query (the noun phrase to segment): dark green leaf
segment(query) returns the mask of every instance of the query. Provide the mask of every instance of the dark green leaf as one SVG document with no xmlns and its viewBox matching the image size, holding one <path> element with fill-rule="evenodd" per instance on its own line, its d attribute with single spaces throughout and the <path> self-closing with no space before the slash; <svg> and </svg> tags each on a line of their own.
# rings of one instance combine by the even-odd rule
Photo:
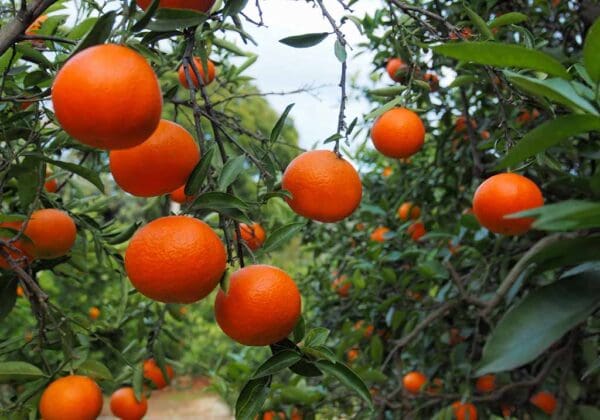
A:
<svg viewBox="0 0 600 420">
<path fill-rule="evenodd" d="M 314 46 L 318 44 L 324 40 L 330 33 L 324 32 L 319 33 L 310 33 L 306 34 L 287 37 L 279 40 L 282 43 L 295 48 L 306 48 Z"/>
<path fill-rule="evenodd" d="M 20 43 L 16 45 L 16 51 L 21 54 L 22 58 L 36 63 L 43 67 L 52 67 L 53 65 L 43 54 L 34 48 L 28 43 Z"/>
<path fill-rule="evenodd" d="M 17 194 L 22 208 L 26 210 L 35 198 L 38 185 L 40 181 L 39 170 L 39 161 L 30 157 L 26 157 L 20 165 L 14 168 L 14 175 L 17 181 Z"/>
<path fill-rule="evenodd" d="M 147 26 L 148 30 L 163 32 L 176 30 L 194 26 L 200 25 L 206 21 L 208 17 L 207 15 L 199 12 L 187 9 L 180 9 L 160 8 L 155 14 L 153 19 Z"/>
<path fill-rule="evenodd" d="M 142 399 L 143 391 L 143 378 L 144 380 L 142 365 L 139 364 L 134 367 L 132 378 L 132 383 L 134 391 L 135 396 L 138 401 Z"/>
<path fill-rule="evenodd" d="M 314 363 L 306 361 L 307 360 L 302 359 L 295 364 L 290 367 L 290 370 L 298 375 L 306 377 L 317 377 L 322 375 L 323 373 L 316 367 Z"/>
<path fill-rule="evenodd" d="M 11 362 L 0 362 L 0 383 L 5 383 L 11 381 L 27 381 L 45 376 L 46 376 L 40 369 L 33 365 L 25 362 L 17 361 Z"/>
<path fill-rule="evenodd" d="M 371 395 L 368 388 L 359 376 L 353 371 L 342 363 L 334 363 L 324 360 L 315 362 L 316 366 L 326 373 L 338 379 L 343 384 L 356 393 L 372 408 L 372 402 Z"/>
<path fill-rule="evenodd" d="M 145 28 L 155 14 L 158 9 L 159 4 L 160 0 L 152 0 L 151 4 L 146 10 L 140 19 L 135 23 L 131 29 L 134 33 L 140 31 Z"/>
<path fill-rule="evenodd" d="M 223 168 L 219 177 L 218 184 L 219 189 L 224 190 L 235 181 L 244 168 L 245 156 L 242 155 L 228 160 L 225 164 Z"/>
<path fill-rule="evenodd" d="M 270 137 L 270 142 L 272 143 L 276 141 L 278 139 L 281 132 L 283 128 L 288 115 L 295 104 L 294 103 L 287 105 L 287 106 L 282 114 L 274 126 L 271 132 Z"/>
<path fill-rule="evenodd" d="M 99 17 L 92 28 L 82 40 L 77 45 L 71 53 L 71 57 L 75 55 L 79 52 L 89 47 L 104 43 L 109 38 L 117 15 L 116 11 L 111 11 Z"/>
<path fill-rule="evenodd" d="M 304 338 L 305 334 L 305 321 L 303 316 L 300 316 L 299 320 L 298 321 L 295 326 L 292 334 L 294 343 L 299 343 Z"/>
<path fill-rule="evenodd" d="M 269 384 L 272 377 L 266 376 L 258 379 L 254 379 L 247 382 L 242 389 L 236 402 L 235 409 L 236 420 L 252 420 L 262 407 L 269 393 Z"/>
<path fill-rule="evenodd" d="M 192 208 L 197 209 L 210 209 L 215 210 L 233 208 L 241 210 L 245 210 L 248 208 L 248 204 L 236 197 L 230 194 L 222 192 L 213 191 L 202 194 L 197 197 L 192 204 Z"/>
<path fill-rule="evenodd" d="M 551 231 L 567 231 L 600 227 L 600 203 L 575 200 L 570 200 L 548 205 L 534 209 L 512 214 L 506 218 L 535 217 L 536 221 L 533 223 L 533 227 L 537 229 Z"/>
<path fill-rule="evenodd" d="M 248 0 L 228 0 L 227 3 L 224 8 L 223 13 L 226 15 L 230 16 L 235 15 L 241 12 L 247 4 Z"/>
<path fill-rule="evenodd" d="M 102 363 L 96 360 L 88 359 L 78 366 L 76 370 L 77 373 L 83 375 L 91 377 L 97 380 L 112 380 L 113 377 L 109 369 Z"/>
<path fill-rule="evenodd" d="M 3 279 L 0 282 L 0 321 L 2 321 L 12 310 L 15 305 L 17 296 L 16 297 L 16 292 L 17 282 L 16 278 L 12 277 L 13 278 Z"/>
<path fill-rule="evenodd" d="M 233 43 L 228 41 L 221 38 L 214 38 L 213 40 L 213 44 L 219 47 L 229 51 L 237 55 L 241 56 L 245 56 L 252 55 L 252 53 L 245 52 L 238 47 L 238 46 Z"/>
<path fill-rule="evenodd" d="M 302 357 L 300 354 L 292 350 L 283 350 L 273 355 L 256 370 L 252 378 L 255 379 L 275 374 L 297 363 Z"/>
<path fill-rule="evenodd" d="M 34 153 L 27 154 L 28 155 L 51 164 L 51 165 L 59 167 L 80 176 L 88 181 L 98 188 L 99 191 L 103 193 L 104 191 L 104 186 L 98 172 L 83 166 L 73 163 L 60 161 L 52 159 L 40 154 Z"/>
<path fill-rule="evenodd" d="M 545 122 L 530 131 L 513 147 L 509 151 L 503 159 L 498 165 L 497 169 L 513 166 L 571 137 L 594 130 L 600 132 L 600 118 L 589 115 L 575 115 L 573 114 L 559 117 Z"/>
<path fill-rule="evenodd" d="M 600 82 L 600 59 L 598 56 L 598 52 L 600 48 L 600 19 L 596 19 L 596 21 L 588 31 L 585 41 L 583 51 L 584 64 L 590 77 L 596 82 Z"/>
<path fill-rule="evenodd" d="M 600 271 L 589 270 L 562 279 L 552 284 L 533 291 L 505 315 L 498 324 L 484 347 L 482 360 L 477 371 L 477 375 L 511 370 L 532 361 L 572 328 L 585 320 L 600 304 Z"/>
<path fill-rule="evenodd" d="M 598 251 L 600 248 L 600 234 L 587 237 L 567 238 L 552 244 L 544 248 L 539 252 L 532 256 L 530 262 L 536 264 L 536 272 L 541 272 L 561 267 L 573 266 L 588 261 L 600 260 L 600 254 Z"/>
<path fill-rule="evenodd" d="M 116 235 L 112 237 L 107 239 L 107 243 L 114 245 L 122 243 L 128 240 L 133 235 L 140 225 L 140 222 L 135 222 L 127 228 L 122 231 Z"/>
<path fill-rule="evenodd" d="M 216 149 L 212 143 L 207 149 L 205 154 L 202 156 L 200 161 L 193 170 L 189 177 L 184 189 L 184 193 L 188 196 L 193 196 L 197 194 L 200 190 L 205 179 L 209 172 L 214 154 Z"/>
<path fill-rule="evenodd" d="M 299 222 L 295 223 L 292 223 L 281 227 L 273 231 L 267 238 L 262 248 L 263 252 L 269 252 L 275 249 L 281 245 L 289 241 L 293 237 L 306 225 L 305 222 Z"/>
<path fill-rule="evenodd" d="M 380 337 L 375 333 L 371 339 L 370 347 L 370 351 L 371 359 L 375 364 L 380 365 L 382 361 L 383 357 L 383 343 Z"/>
<path fill-rule="evenodd" d="M 511 67 L 535 70 L 567 79 L 571 78 L 562 64 L 552 57 L 540 51 L 517 45 L 507 44 L 492 42 L 454 42 L 431 47 L 435 52 L 447 56 L 460 60 L 474 63 L 499 67 Z"/>
<path fill-rule="evenodd" d="M 528 19 L 527 15 L 517 12 L 510 12 L 497 17 L 487 25 L 490 29 L 503 26 L 520 23 L 525 21 Z"/>
<path fill-rule="evenodd" d="M 329 336 L 330 332 L 328 329 L 320 327 L 309 330 L 304 340 L 304 345 L 308 347 L 315 347 L 320 346 L 325 344 Z"/>
<path fill-rule="evenodd" d="M 458 75 L 452 82 L 449 86 L 450 88 L 459 87 L 472 84 L 476 82 L 478 80 L 475 76 L 467 75 Z"/>
</svg>

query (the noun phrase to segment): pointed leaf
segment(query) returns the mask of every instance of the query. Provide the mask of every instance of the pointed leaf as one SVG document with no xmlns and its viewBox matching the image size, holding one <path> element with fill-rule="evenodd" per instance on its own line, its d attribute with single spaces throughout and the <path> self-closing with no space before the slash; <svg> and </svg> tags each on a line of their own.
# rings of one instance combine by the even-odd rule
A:
<svg viewBox="0 0 600 420">
<path fill-rule="evenodd" d="M 185 9 L 175 9 L 159 8 L 155 14 L 153 20 L 146 26 L 149 30 L 161 32 L 176 30 L 199 25 L 205 22 L 208 17 L 207 15 L 193 10 Z"/>
<path fill-rule="evenodd" d="M 117 15 L 116 11 L 111 11 L 99 17 L 92 28 L 82 40 L 77 45 L 71 53 L 70 58 L 86 48 L 103 43 L 109 38 Z"/>
<path fill-rule="evenodd" d="M 569 200 L 553 204 L 547 205 L 533 209 L 516 213 L 506 216 L 508 218 L 533 217 L 537 218 L 532 227 L 537 229 L 551 231 L 568 231 L 600 227 L 600 203 L 577 200 Z"/>
<path fill-rule="evenodd" d="M 155 14 L 158 9 L 159 4 L 160 0 L 152 0 L 151 4 L 146 10 L 140 19 L 135 23 L 131 29 L 134 32 L 138 32 L 145 28 Z"/>
<path fill-rule="evenodd" d="M 282 114 L 279 118 L 271 132 L 270 137 L 270 141 L 271 143 L 275 142 L 278 138 L 283 128 L 288 115 L 295 104 L 293 103 L 288 105 L 287 106 Z"/>
<path fill-rule="evenodd" d="M 192 209 L 210 209 L 215 210 L 232 208 L 241 210 L 245 210 L 248 208 L 248 204 L 236 197 L 230 194 L 222 192 L 213 191 L 202 194 L 195 199 L 192 205 Z"/>
<path fill-rule="evenodd" d="M 600 59 L 598 56 L 598 52 L 600 49 L 600 19 L 597 19 L 590 29 L 588 31 L 584 44 L 583 53 L 584 63 L 589 76 L 596 82 L 600 82 Z"/>
<path fill-rule="evenodd" d="M 279 40 L 282 43 L 295 48 L 306 48 L 314 46 L 318 44 L 324 40 L 329 34 L 328 32 L 322 32 L 320 33 L 310 33 L 306 34 L 287 37 Z"/>
<path fill-rule="evenodd" d="M 252 379 L 260 378 L 265 376 L 269 376 L 279 372 L 293 365 L 303 358 L 298 352 L 291 350 L 284 350 L 275 354 L 260 366 L 255 372 Z"/>
<path fill-rule="evenodd" d="M 525 21 L 529 18 L 525 14 L 517 12 L 510 12 L 497 17 L 487 25 L 491 29 L 508 25 L 520 23 Z"/>
<path fill-rule="evenodd" d="M 0 383 L 5 383 L 11 381 L 29 381 L 29 380 L 46 376 L 40 369 L 33 365 L 25 362 L 17 361 L 11 362 L 0 362 Z"/>
<path fill-rule="evenodd" d="M 335 363 L 325 360 L 316 361 L 314 364 L 324 372 L 334 377 L 347 387 L 358 394 L 371 408 L 372 406 L 372 402 L 371 395 L 368 388 L 359 376 L 352 370 L 343 364 L 341 363 Z"/>
<path fill-rule="evenodd" d="M 474 25 L 485 39 L 493 39 L 494 36 L 490 29 L 483 19 L 472 9 L 466 6 L 464 6 L 465 11 Z"/>
<path fill-rule="evenodd" d="M 347 53 L 345 48 L 337 39 L 334 45 L 334 51 L 335 55 L 339 61 L 343 63 L 347 58 Z"/>
<path fill-rule="evenodd" d="M 263 252 L 269 252 L 275 249 L 281 245 L 288 242 L 294 236 L 306 225 L 305 222 L 299 222 L 295 223 L 292 223 L 281 227 L 272 232 L 267 238 L 262 249 Z"/>
<path fill-rule="evenodd" d="M 245 156 L 242 155 L 228 160 L 225 164 L 223 168 L 219 177 L 218 184 L 219 189 L 224 190 L 235 181 L 244 168 Z"/>
<path fill-rule="evenodd" d="M 209 172 L 214 154 L 216 149 L 214 145 L 211 144 L 207 149 L 205 154 L 202 156 L 200 161 L 193 170 L 189 177 L 184 189 L 184 193 L 189 196 L 193 196 L 197 194 L 200 190 L 203 183 L 206 177 Z"/>
<path fill-rule="evenodd" d="M 42 160 L 50 164 L 61 168 L 80 176 L 88 181 L 98 188 L 99 191 L 103 193 L 104 191 L 104 185 L 97 171 L 91 169 L 74 163 L 61 161 L 52 159 L 38 153 L 30 153 L 27 155 L 37 159 Z"/>
<path fill-rule="evenodd" d="M 269 393 L 269 383 L 272 377 L 267 376 L 251 380 L 245 384 L 240 393 L 236 402 L 235 409 L 236 420 L 252 420 L 262 407 Z"/>
<path fill-rule="evenodd" d="M 113 377 L 109 369 L 102 363 L 96 360 L 88 359 L 81 364 L 76 370 L 77 373 L 83 375 L 91 377 L 98 380 L 112 380 Z"/>
</svg>

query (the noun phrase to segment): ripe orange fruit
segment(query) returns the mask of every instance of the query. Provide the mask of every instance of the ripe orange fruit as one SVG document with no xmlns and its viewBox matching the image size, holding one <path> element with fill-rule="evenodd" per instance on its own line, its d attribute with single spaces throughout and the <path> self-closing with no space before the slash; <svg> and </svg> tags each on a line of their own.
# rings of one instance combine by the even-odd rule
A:
<svg viewBox="0 0 600 420">
<path fill-rule="evenodd" d="M 471 28 L 467 27 L 464 28 L 459 31 L 462 37 L 462 38 L 467 39 L 471 38 L 473 35 Z M 459 39 L 458 35 L 453 32 L 448 35 L 451 40 L 455 40 Z"/>
<path fill-rule="evenodd" d="M 217 295 L 215 303 L 215 314 L 217 322 L 225 334 L 239 343 L 250 346 L 263 346 L 273 344 L 287 337 L 293 330 L 301 314 L 301 296 L 296 284 L 290 276 L 278 268 L 266 265 L 252 265 L 238 270 L 231 275 L 227 293 L 220 289 Z"/>
<path fill-rule="evenodd" d="M 367 339 L 369 339 L 372 335 L 374 331 L 374 326 L 369 324 L 369 325 L 364 326 L 365 322 L 364 320 L 359 320 L 361 321 L 357 321 L 354 325 L 354 330 L 357 331 L 362 331 L 363 333 L 363 337 Z"/>
<path fill-rule="evenodd" d="M 56 192 L 58 188 L 58 184 L 57 180 L 53 178 L 54 179 L 46 180 L 46 181 L 44 185 L 45 190 L 50 193 L 54 193 Z M 52 171 L 50 169 L 46 169 L 46 179 L 52 175 Z"/>
<path fill-rule="evenodd" d="M 346 352 L 346 358 L 348 362 L 349 363 L 353 363 L 360 355 L 360 350 L 357 348 L 352 348 Z"/>
<path fill-rule="evenodd" d="M 417 206 L 410 202 L 405 202 L 399 207 L 397 211 L 397 216 L 403 221 L 407 221 L 410 217 L 410 219 L 415 220 L 419 218 L 421 214 L 421 209 Z"/>
<path fill-rule="evenodd" d="M 496 376 L 492 374 L 490 374 L 479 377 L 476 382 L 476 390 L 481 393 L 490 393 L 496 389 Z"/>
<path fill-rule="evenodd" d="M 26 236 L 21 235 L 21 238 L 11 244 L 15 249 L 4 248 L 11 258 L 15 260 L 19 260 L 21 266 L 32 260 L 35 254 L 34 246 L 31 240 Z M 0 239 L 9 240 L 17 234 L 21 227 L 22 223 L 21 221 L 9 221 L 0 223 Z M 7 260 L 0 256 L 0 268 L 9 269 L 10 267 L 9 263 Z"/>
<path fill-rule="evenodd" d="M 292 194 L 292 199 L 286 199 L 293 211 L 304 217 L 323 222 L 337 222 L 349 216 L 359 206 L 362 196 L 362 185 L 358 173 L 351 164 L 331 151 L 323 150 L 316 150 L 303 153 L 294 159 L 285 170 L 282 181 L 282 188 Z"/>
<path fill-rule="evenodd" d="M 504 217 L 510 214 L 542 206 L 545 202 L 539 188 L 534 182 L 523 176 L 513 173 L 503 173 L 491 177 L 484 181 L 476 190 L 473 200 L 473 212 L 481 225 L 493 232 L 508 235 L 517 235 L 525 233 L 529 230 L 534 219 L 528 218 L 509 219 Z"/>
<path fill-rule="evenodd" d="M 256 250 L 261 247 L 265 240 L 266 236 L 265 232 L 261 225 L 256 223 L 249 225 L 241 222 L 239 226 L 242 239 L 248 246 L 252 250 Z"/>
<path fill-rule="evenodd" d="M 435 378 L 431 381 L 431 385 L 427 388 L 427 392 L 432 395 L 436 395 L 440 393 L 443 389 L 444 383 L 442 379 L 440 378 Z"/>
<path fill-rule="evenodd" d="M 102 391 L 95 381 L 88 377 L 76 375 L 70 375 L 56 380 L 49 384 L 42 394 L 39 404 L 39 408 L 41 416 L 44 420 L 92 420 L 97 418 L 100 414 L 103 404 Z"/>
<path fill-rule="evenodd" d="M 40 15 L 25 31 L 25 35 L 36 35 L 41 28 L 44 22 L 48 19 L 48 15 Z M 44 45 L 44 41 L 40 39 L 32 40 L 29 41 L 31 44 L 39 47 Z"/>
<path fill-rule="evenodd" d="M 467 132 L 467 119 L 463 114 L 456 119 L 454 127 L 454 131 L 457 133 Z M 473 129 L 477 129 L 477 123 L 474 119 L 470 119 L 470 124 Z"/>
<path fill-rule="evenodd" d="M 151 135 L 158 126 L 162 109 L 162 95 L 158 80 L 152 68 L 142 56 L 130 48 L 113 44 L 106 44 L 90 47 L 80 52 L 70 59 L 59 71 L 52 87 L 52 100 L 57 120 L 65 131 L 74 138 L 87 145 L 103 149 L 123 149 L 138 145 Z"/>
<path fill-rule="evenodd" d="M 418 371 L 414 371 L 407 374 L 403 377 L 403 385 L 404 389 L 410 393 L 415 395 L 420 393 L 422 387 L 427 381 L 427 377 L 422 373 Z"/>
<path fill-rule="evenodd" d="M 511 405 L 504 403 L 503 402 L 500 406 L 501 408 L 502 416 L 506 418 L 511 416 L 512 413 L 515 409 L 515 407 Z"/>
<path fill-rule="evenodd" d="M 207 85 L 211 83 L 215 78 L 216 72 L 215 66 L 213 62 L 207 59 L 207 73 L 205 74 L 204 67 L 200 58 L 194 57 L 193 61 L 203 82 L 203 85 Z M 182 63 L 178 70 L 178 74 L 179 80 L 182 86 L 189 89 L 189 86 L 185 72 L 185 69 Z M 190 66 L 190 78 L 195 88 L 199 88 L 200 85 L 195 73 Z"/>
<path fill-rule="evenodd" d="M 131 282 L 139 292 L 152 299 L 167 303 L 189 303 L 197 301 L 208 295 L 216 286 L 224 273 L 226 265 L 225 249 L 219 237 L 207 224 L 195 218 L 184 216 L 168 216 L 154 220 L 138 230 L 131 240 L 125 252 L 125 268 Z"/>
<path fill-rule="evenodd" d="M 409 109 L 403 108 L 394 108 L 382 114 L 374 123 L 371 132 L 371 137 L 374 145 L 377 150 L 384 155 L 393 158 L 406 158 L 416 153 L 423 147 L 425 134 L 425 128 L 422 121 L 418 115 Z"/>
<path fill-rule="evenodd" d="M 490 134 L 488 130 L 482 130 L 480 134 L 482 138 L 482 139 L 487 140 L 489 139 L 491 135 Z"/>
<path fill-rule="evenodd" d="M 390 166 L 386 166 L 388 167 L 385 167 L 382 173 L 382 176 L 387 178 L 393 174 L 393 170 Z"/>
<path fill-rule="evenodd" d="M 188 203 L 192 201 L 194 197 L 185 195 L 185 185 L 182 185 L 182 186 L 178 188 L 170 193 L 170 199 L 175 202 L 182 204 Z"/>
<path fill-rule="evenodd" d="M 166 379 L 161 369 L 156 363 L 154 359 L 146 359 L 143 364 L 143 374 L 144 378 L 152 382 L 157 389 L 161 389 L 165 388 L 168 384 L 174 377 L 174 371 L 171 365 L 165 363 L 165 369 L 169 380 Z"/>
<path fill-rule="evenodd" d="M 264 412 L 262 416 L 262 420 L 285 420 L 285 413 L 281 412 L 277 413 L 277 412 L 271 410 L 271 411 Z"/>
<path fill-rule="evenodd" d="M 529 399 L 530 403 L 537 407 L 548 415 L 552 415 L 555 410 L 557 405 L 557 401 L 555 397 L 552 393 L 545 391 L 540 391 L 534 395 Z"/>
<path fill-rule="evenodd" d="M 406 75 L 408 68 L 408 64 L 404 63 L 402 59 L 398 58 L 393 58 L 388 61 L 386 66 L 386 70 L 388 74 L 391 79 L 397 82 L 402 82 Z"/>
<path fill-rule="evenodd" d="M 101 314 L 101 311 L 96 307 L 91 307 L 88 312 L 89 316 L 92 320 L 95 320 L 99 318 Z"/>
<path fill-rule="evenodd" d="M 24 290 L 21 286 L 17 286 L 16 289 L 16 296 L 19 297 L 23 297 L 24 295 Z"/>
<path fill-rule="evenodd" d="M 473 404 L 469 403 L 462 403 L 459 401 L 457 401 L 452 404 L 453 411 L 455 416 L 457 420 L 477 420 L 477 409 Z"/>
<path fill-rule="evenodd" d="M 297 408 L 293 408 L 291 415 L 290 420 L 303 420 L 303 415 L 301 411 Z"/>
<path fill-rule="evenodd" d="M 147 412 L 147 406 L 148 406 L 146 397 L 142 394 L 140 402 L 137 400 L 133 388 L 129 387 L 122 387 L 113 393 L 110 400 L 110 408 L 113 415 L 123 420 L 141 420 Z"/>
<path fill-rule="evenodd" d="M 360 222 L 355 225 L 355 229 L 358 231 L 364 231 L 365 229 L 365 224 L 361 222 Z"/>
<path fill-rule="evenodd" d="M 370 238 L 373 241 L 382 243 L 385 242 L 387 233 L 390 232 L 390 229 L 384 226 L 379 226 L 371 233 Z"/>
<path fill-rule="evenodd" d="M 347 280 L 347 276 L 346 275 L 342 275 L 342 276 L 336 278 L 332 283 L 332 289 L 341 297 L 348 297 L 350 288 L 351 288 L 351 283 Z"/>
<path fill-rule="evenodd" d="M 423 81 L 427 82 L 428 83 L 430 87 L 430 91 L 433 92 L 437 91 L 439 88 L 439 79 L 437 75 L 433 73 L 426 73 L 423 77 Z"/>
<path fill-rule="evenodd" d="M 536 109 L 531 110 L 533 111 L 526 110 L 522 110 L 516 119 L 517 123 L 523 125 L 528 123 L 538 118 L 540 114 L 538 110 Z"/>
<path fill-rule="evenodd" d="M 412 224 L 407 228 L 407 232 L 411 237 L 414 241 L 418 241 L 427 233 L 424 224 L 421 222 L 416 222 Z"/>
<path fill-rule="evenodd" d="M 75 243 L 77 230 L 76 226 L 73 220 L 66 212 L 55 209 L 44 209 L 33 212 L 24 233 L 33 243 L 36 258 L 47 259 L 51 259 L 66 255 Z"/>
<path fill-rule="evenodd" d="M 204 13 L 208 12 L 211 8 L 215 1 L 216 0 L 160 0 L 159 4 L 159 8 L 182 9 L 188 9 L 198 11 Z M 152 2 L 152 0 L 136 0 L 137 5 L 144 10 L 146 10 Z"/>
<path fill-rule="evenodd" d="M 148 197 L 157 196 L 169 193 L 186 183 L 187 179 L 200 159 L 200 153 L 199 146 L 189 132 L 178 124 L 162 119 L 157 129 L 146 141 L 139 145 L 125 150 L 110 151 L 110 169 L 117 184 L 124 190 L 135 196 Z"/>
</svg>

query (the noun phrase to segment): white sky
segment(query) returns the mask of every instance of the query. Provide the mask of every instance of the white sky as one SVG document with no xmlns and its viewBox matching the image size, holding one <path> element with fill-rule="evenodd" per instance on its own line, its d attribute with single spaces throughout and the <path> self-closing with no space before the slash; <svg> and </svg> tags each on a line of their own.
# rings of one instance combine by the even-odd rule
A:
<svg viewBox="0 0 600 420">
<path fill-rule="evenodd" d="M 316 87 L 325 86 L 309 93 L 304 93 L 285 96 L 271 96 L 266 98 L 280 114 L 289 103 L 295 103 L 295 107 L 290 114 L 300 135 L 300 146 L 310 149 L 316 142 L 320 142 L 336 132 L 340 97 L 339 82 L 341 65 L 333 53 L 335 36 L 330 36 L 319 45 L 306 49 L 293 48 L 280 43 L 279 39 L 294 35 L 317 32 L 332 32 L 329 22 L 325 20 L 319 9 L 304 1 L 280 0 L 261 0 L 264 21 L 267 26 L 259 28 L 248 23 L 244 23 L 246 29 L 256 41 L 259 46 L 249 45 L 242 47 L 257 54 L 260 58 L 244 74 L 255 78 L 255 82 L 262 92 L 279 91 L 289 91 L 308 86 Z M 362 84 L 367 84 L 369 73 L 372 69 L 372 57 L 366 54 L 355 57 L 356 49 L 348 52 L 349 61 L 348 74 L 349 78 L 354 77 Z M 350 99 L 347 106 L 346 119 L 348 124 L 355 118 L 369 111 L 369 104 L 365 101 L 358 102 L 354 99 Z M 342 27 L 348 41 L 352 45 L 360 41 L 362 36 L 353 23 L 349 21 Z M 336 0 L 324 0 L 326 7 L 337 20 L 346 13 Z M 373 8 L 365 6 L 369 3 L 376 4 L 378 0 L 361 1 L 353 8 L 355 16 L 360 17 Z M 249 1 L 244 12 L 253 18 L 258 16 L 254 1 Z"/>
</svg>

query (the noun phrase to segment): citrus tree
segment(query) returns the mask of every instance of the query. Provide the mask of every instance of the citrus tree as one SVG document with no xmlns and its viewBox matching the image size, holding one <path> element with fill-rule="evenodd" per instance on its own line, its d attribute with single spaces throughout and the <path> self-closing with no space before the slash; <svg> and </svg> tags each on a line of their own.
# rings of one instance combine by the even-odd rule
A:
<svg viewBox="0 0 600 420">
<path fill-rule="evenodd" d="M 295 49 L 330 41 L 340 66 L 340 107 L 336 133 L 324 133 L 318 150 L 300 150 L 290 121 L 293 105 L 276 117 L 243 72 L 257 60 L 240 45 L 253 41 L 243 26 L 264 26 L 258 0 L 258 22 L 244 12 L 248 1 L 158 1 L 83 3 L 42 0 L 3 7 L 0 47 L 2 133 L 0 249 L 0 318 L 6 334 L 0 343 L 1 413 L 8 418 L 89 419 L 99 416 L 105 394 L 111 396 L 110 409 L 119 418 L 143 418 L 150 388 L 163 389 L 179 369 L 213 376 L 213 387 L 232 403 L 237 418 L 330 418 L 338 416 L 393 418 L 597 418 L 598 376 L 599 237 L 598 100 L 600 69 L 595 53 L 600 43 L 596 6 L 587 2 L 425 2 L 381 1 L 362 17 L 352 11 L 357 1 L 308 1 L 321 12 L 331 31 L 291 35 L 279 41 Z M 349 78 L 349 54 L 373 55 L 372 86 L 356 86 Z M 347 116 L 346 104 L 358 92 L 373 103 L 372 113 Z M 349 46 L 343 31 L 352 24 L 364 35 L 361 45 Z M 345 10 L 341 19 L 331 12 L 333 6 Z"/>
</svg>

